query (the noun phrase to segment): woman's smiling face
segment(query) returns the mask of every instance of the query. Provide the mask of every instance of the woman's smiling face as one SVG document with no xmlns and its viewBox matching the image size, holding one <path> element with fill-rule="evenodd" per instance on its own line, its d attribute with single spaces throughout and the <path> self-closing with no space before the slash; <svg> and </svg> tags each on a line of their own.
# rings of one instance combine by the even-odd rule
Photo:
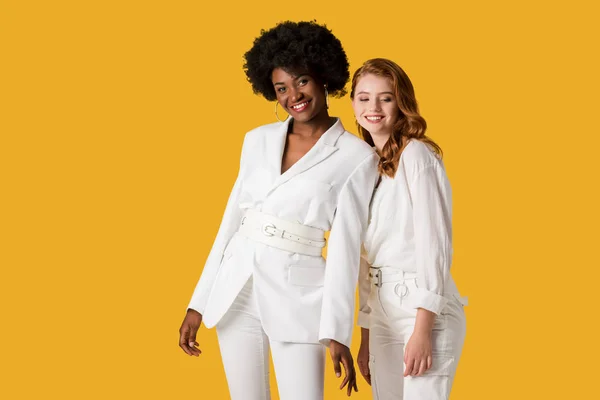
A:
<svg viewBox="0 0 600 400">
<path fill-rule="evenodd" d="M 355 88 L 354 98 L 352 103 L 356 119 L 360 126 L 367 130 L 372 135 L 391 135 L 393 128 L 400 114 L 393 88 L 392 83 L 389 78 L 384 77 L 372 74 L 367 74 L 359 78 Z"/>
<path fill-rule="evenodd" d="M 280 68 L 275 68 L 272 73 L 272 80 L 278 101 L 287 113 L 291 115 L 293 119 L 299 122 L 307 122 L 312 120 L 318 115 L 326 110 L 325 90 L 323 86 L 317 83 L 313 77 L 307 73 L 300 73 L 296 75 L 291 74 Z"/>
</svg>

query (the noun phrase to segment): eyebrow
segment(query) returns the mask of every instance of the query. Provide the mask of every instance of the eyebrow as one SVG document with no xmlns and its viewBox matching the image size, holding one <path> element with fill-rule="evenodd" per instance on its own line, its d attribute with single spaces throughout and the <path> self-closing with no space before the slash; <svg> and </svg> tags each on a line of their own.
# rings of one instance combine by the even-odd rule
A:
<svg viewBox="0 0 600 400">
<path fill-rule="evenodd" d="M 358 93 L 357 94 L 357 95 L 364 94 L 369 94 L 371 93 L 366 91 L 362 91 Z M 386 94 L 393 95 L 393 93 L 391 92 L 381 92 L 377 94 Z"/>
<path fill-rule="evenodd" d="M 299 80 L 297 79 L 307 76 L 311 77 L 310 76 L 310 75 L 306 73 L 303 73 L 293 78 L 293 80 Z M 276 85 L 285 85 L 285 83 L 281 82 L 276 82 L 272 84 L 275 86 Z"/>
</svg>

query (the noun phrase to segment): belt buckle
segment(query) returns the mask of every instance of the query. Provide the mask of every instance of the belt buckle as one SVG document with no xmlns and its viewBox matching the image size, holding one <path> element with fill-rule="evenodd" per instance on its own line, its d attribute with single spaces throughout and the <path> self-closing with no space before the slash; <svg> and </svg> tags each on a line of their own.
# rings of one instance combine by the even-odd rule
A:
<svg viewBox="0 0 600 400">
<path fill-rule="evenodd" d="M 373 283 L 375 286 L 380 288 L 382 285 L 382 274 L 380 269 L 377 269 L 377 271 L 374 276 L 372 273 L 369 274 L 371 278 L 374 278 Z"/>
<path fill-rule="evenodd" d="M 266 236 L 272 237 L 274 234 L 267 231 L 267 227 L 268 228 L 276 229 L 275 225 L 271 223 L 267 223 L 262 225 L 262 233 Z"/>
</svg>

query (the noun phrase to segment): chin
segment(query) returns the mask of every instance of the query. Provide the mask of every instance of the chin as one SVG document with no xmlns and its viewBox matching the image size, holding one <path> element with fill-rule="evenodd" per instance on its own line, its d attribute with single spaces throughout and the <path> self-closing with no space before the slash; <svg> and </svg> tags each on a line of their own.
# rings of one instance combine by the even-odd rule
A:
<svg viewBox="0 0 600 400">
<path fill-rule="evenodd" d="M 292 117 L 295 118 L 293 119 L 299 122 L 308 122 L 315 118 L 315 115 L 302 113 L 302 114 Z"/>
</svg>

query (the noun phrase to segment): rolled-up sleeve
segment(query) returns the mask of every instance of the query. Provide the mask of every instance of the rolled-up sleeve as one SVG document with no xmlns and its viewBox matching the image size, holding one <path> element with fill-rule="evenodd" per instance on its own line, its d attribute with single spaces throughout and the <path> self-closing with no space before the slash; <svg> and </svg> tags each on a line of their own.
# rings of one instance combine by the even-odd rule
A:
<svg viewBox="0 0 600 400">
<path fill-rule="evenodd" d="M 409 182 L 409 186 L 413 211 L 413 218 L 415 249 L 415 257 L 417 269 L 417 291 L 409 296 L 410 307 L 426 309 L 434 313 L 439 314 L 449 301 L 444 296 L 444 286 L 449 274 L 452 257 L 451 189 L 443 167 L 439 164 L 434 164 L 420 169 Z"/>
</svg>

